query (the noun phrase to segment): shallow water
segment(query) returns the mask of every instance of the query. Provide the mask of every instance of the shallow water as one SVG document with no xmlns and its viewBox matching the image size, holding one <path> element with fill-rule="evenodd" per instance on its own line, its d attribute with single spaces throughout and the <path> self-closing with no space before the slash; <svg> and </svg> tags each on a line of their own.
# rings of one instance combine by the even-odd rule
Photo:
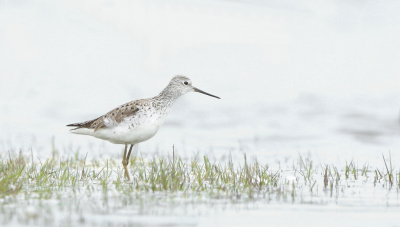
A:
<svg viewBox="0 0 400 227">
<path fill-rule="evenodd" d="M 52 155 L 52 137 L 54 145 L 62 157 L 72 157 L 78 149 L 81 154 L 87 154 L 89 159 L 121 158 L 123 147 L 92 138 L 69 134 L 66 124 L 95 118 L 118 105 L 134 99 L 150 97 L 158 94 L 175 74 L 182 74 L 190 77 L 196 87 L 223 98 L 219 100 L 198 94 L 187 94 L 178 100 L 165 123 L 154 138 L 139 145 L 138 151 L 147 154 L 171 155 L 173 143 L 178 156 L 188 159 L 197 153 L 225 162 L 230 154 L 238 162 L 242 161 L 244 153 L 276 169 L 287 169 L 298 155 L 309 155 L 319 164 L 342 166 L 353 160 L 361 166 L 367 163 L 373 168 L 382 168 L 382 153 L 386 158 L 390 155 L 396 171 L 400 160 L 399 118 L 400 86 L 398 63 L 400 59 L 400 17 L 397 11 L 400 3 L 367 1 L 358 2 L 327 1 L 322 4 L 315 1 L 297 3 L 290 1 L 219 1 L 195 2 L 171 1 L 167 3 L 159 1 L 80 1 L 66 0 L 61 2 L 41 1 L 0 1 L 0 146 L 2 159 L 8 152 L 16 154 L 21 149 L 23 154 L 45 159 Z M 187 206 L 179 205 L 170 214 L 171 204 L 161 206 L 153 213 L 141 213 L 132 222 L 128 217 L 138 208 L 130 207 L 127 214 L 118 212 L 103 216 L 97 211 L 81 225 L 92 225 L 91 221 L 103 220 L 111 225 L 200 225 L 243 225 L 250 222 L 254 225 L 319 225 L 333 226 L 342 222 L 349 226 L 396 226 L 398 208 L 396 195 L 384 201 L 380 195 L 368 193 L 356 200 L 340 195 L 344 203 L 328 200 L 323 205 L 270 202 L 253 202 L 234 206 L 230 202 L 224 207 L 194 203 L 190 214 L 183 213 Z M 80 214 L 72 212 L 72 219 L 78 223 Z M 61 210 L 56 222 L 63 226 Z"/>
<path fill-rule="evenodd" d="M 186 190 L 177 192 L 144 190 L 145 186 L 138 183 L 140 189 L 134 189 L 139 178 L 132 172 L 133 182 L 117 184 L 117 173 L 121 170 L 115 166 L 115 160 L 109 160 L 106 164 L 113 163 L 103 173 L 100 169 L 104 163 L 97 167 L 96 171 L 103 176 L 98 180 L 93 180 L 89 177 L 81 179 L 74 185 L 67 182 L 66 187 L 60 187 L 58 180 L 54 182 L 53 190 L 48 191 L 38 183 L 31 183 L 37 187 L 27 188 L 16 196 L 1 197 L 0 221 L 4 224 L 12 226 L 23 226 L 27 225 L 40 226 L 174 226 L 243 226 L 250 225 L 263 226 L 267 223 L 273 226 L 287 226 L 291 225 L 302 226 L 335 226 L 342 223 L 351 226 L 355 225 L 366 226 L 397 226 L 399 222 L 398 214 L 400 202 L 399 193 L 400 183 L 399 172 L 395 172 L 394 185 L 390 186 L 387 177 L 377 179 L 373 168 L 369 169 L 365 175 L 359 171 L 356 178 L 351 172 L 347 178 L 340 166 L 336 167 L 340 176 L 340 180 L 335 180 L 337 176 L 328 174 L 328 186 L 324 187 L 323 166 L 315 165 L 310 178 L 303 178 L 305 171 L 300 165 L 299 160 L 288 160 L 297 170 L 268 170 L 278 174 L 279 179 L 276 186 L 266 187 L 249 194 L 245 191 L 237 193 L 231 191 L 211 190 L 198 191 L 191 186 Z M 82 172 L 81 166 L 75 169 L 74 164 L 70 167 L 71 175 Z M 90 173 L 94 163 L 86 162 L 86 172 Z M 111 174 L 107 181 L 106 186 L 102 183 L 102 178 Z M 384 174 L 384 169 L 377 169 Z M 312 160 L 306 159 L 307 164 Z M 333 171 L 334 165 L 329 168 Z"/>
</svg>

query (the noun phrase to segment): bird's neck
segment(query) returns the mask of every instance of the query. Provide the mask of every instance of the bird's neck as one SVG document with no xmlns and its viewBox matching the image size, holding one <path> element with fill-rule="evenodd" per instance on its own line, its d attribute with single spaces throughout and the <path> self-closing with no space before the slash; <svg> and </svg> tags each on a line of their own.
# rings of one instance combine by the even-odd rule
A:
<svg viewBox="0 0 400 227">
<path fill-rule="evenodd" d="M 173 89 L 169 86 L 167 86 L 164 90 L 160 92 L 160 94 L 153 98 L 155 100 L 160 103 L 158 104 L 163 107 L 169 107 L 173 105 L 173 104 L 176 100 L 178 98 L 182 95 L 174 89 Z"/>
</svg>

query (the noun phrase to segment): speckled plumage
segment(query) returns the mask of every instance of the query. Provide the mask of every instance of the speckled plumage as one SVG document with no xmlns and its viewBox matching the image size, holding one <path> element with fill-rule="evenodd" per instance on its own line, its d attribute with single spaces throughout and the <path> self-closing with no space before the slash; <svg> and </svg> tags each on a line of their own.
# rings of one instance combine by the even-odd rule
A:
<svg viewBox="0 0 400 227">
<path fill-rule="evenodd" d="M 193 87 L 189 78 L 182 76 L 174 76 L 171 80 L 167 87 L 158 95 L 152 98 L 132 101 L 122 105 L 95 119 L 83 122 L 66 125 L 77 127 L 70 130 L 73 133 L 93 136 L 117 144 L 125 144 L 125 150 L 123 160 L 123 164 L 125 168 L 125 174 L 129 180 L 129 175 L 126 167 L 128 163 L 129 156 L 133 145 L 147 140 L 155 135 L 163 123 L 176 99 L 187 92 L 199 92 L 213 97 L 220 98 Z M 126 157 L 127 145 L 131 145 L 128 155 Z"/>
</svg>

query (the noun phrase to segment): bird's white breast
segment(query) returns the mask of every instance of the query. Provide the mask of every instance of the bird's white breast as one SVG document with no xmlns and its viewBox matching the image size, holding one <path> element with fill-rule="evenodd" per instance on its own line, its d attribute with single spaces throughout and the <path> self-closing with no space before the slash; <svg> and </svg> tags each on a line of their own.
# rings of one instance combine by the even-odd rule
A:
<svg viewBox="0 0 400 227">
<path fill-rule="evenodd" d="M 121 122 L 117 123 L 108 118 L 104 120 L 106 127 L 93 133 L 92 136 L 102 139 L 107 140 L 113 143 L 120 144 L 136 144 L 147 140 L 154 136 L 157 132 L 164 121 L 167 115 L 166 113 L 160 114 L 139 113 L 134 116 L 125 118 Z"/>
</svg>

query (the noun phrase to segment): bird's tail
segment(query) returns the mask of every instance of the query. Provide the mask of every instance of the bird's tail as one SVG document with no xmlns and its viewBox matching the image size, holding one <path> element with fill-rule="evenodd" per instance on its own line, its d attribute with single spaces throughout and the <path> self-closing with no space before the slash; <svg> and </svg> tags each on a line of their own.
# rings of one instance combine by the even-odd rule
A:
<svg viewBox="0 0 400 227">
<path fill-rule="evenodd" d="M 93 129 L 95 133 L 99 128 L 100 128 L 104 126 L 104 122 L 101 120 L 99 120 L 101 117 L 95 119 L 83 122 L 69 124 L 65 126 L 72 127 L 77 127 L 70 130 L 71 132 L 79 134 L 88 134 L 89 130 L 91 132 L 93 132 Z M 83 133 L 80 133 L 81 132 Z"/>
</svg>

